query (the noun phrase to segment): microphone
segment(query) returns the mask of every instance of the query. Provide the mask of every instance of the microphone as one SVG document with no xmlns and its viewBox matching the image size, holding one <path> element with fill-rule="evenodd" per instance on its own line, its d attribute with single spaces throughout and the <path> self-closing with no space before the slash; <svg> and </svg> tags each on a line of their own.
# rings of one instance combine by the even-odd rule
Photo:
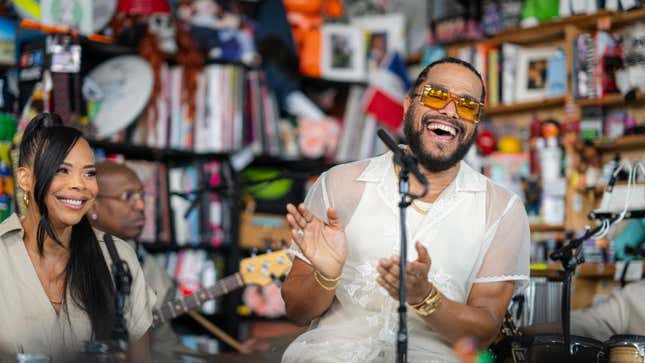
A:
<svg viewBox="0 0 645 363">
<path fill-rule="evenodd" d="M 384 129 L 380 128 L 377 132 L 378 137 L 382 140 L 387 147 L 394 153 L 394 161 L 402 167 L 410 171 L 420 183 L 424 186 L 428 187 L 428 182 L 426 178 L 420 171 L 418 167 L 418 160 L 414 155 L 406 153 L 401 149 L 388 133 Z"/>
</svg>

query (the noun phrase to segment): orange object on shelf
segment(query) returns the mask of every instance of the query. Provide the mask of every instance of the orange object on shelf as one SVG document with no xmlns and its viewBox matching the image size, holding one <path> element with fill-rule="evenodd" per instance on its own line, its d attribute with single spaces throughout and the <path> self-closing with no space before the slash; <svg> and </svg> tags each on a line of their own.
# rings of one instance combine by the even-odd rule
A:
<svg viewBox="0 0 645 363">
<path fill-rule="evenodd" d="M 333 17 L 337 17 L 342 15 L 344 10 L 342 0 L 283 0 L 285 8 L 288 12 L 297 12 L 309 16 L 319 16 L 321 15 Z"/>
<path fill-rule="evenodd" d="M 303 75 L 317 78 L 321 76 L 321 33 L 320 28 L 324 21 L 324 17 L 337 17 L 343 14 L 344 10 L 342 0 L 283 0 L 298 53 L 300 65 L 300 71 Z"/>
<path fill-rule="evenodd" d="M 69 27 L 57 25 L 50 25 L 41 23 L 33 20 L 27 19 L 22 19 L 20 23 L 20 27 L 27 29 L 36 30 L 47 33 L 62 34 L 68 34 L 76 36 L 79 35 L 78 30 Z M 114 39 L 110 37 L 95 33 L 87 35 L 88 39 L 93 41 L 105 43 L 113 43 Z"/>
</svg>

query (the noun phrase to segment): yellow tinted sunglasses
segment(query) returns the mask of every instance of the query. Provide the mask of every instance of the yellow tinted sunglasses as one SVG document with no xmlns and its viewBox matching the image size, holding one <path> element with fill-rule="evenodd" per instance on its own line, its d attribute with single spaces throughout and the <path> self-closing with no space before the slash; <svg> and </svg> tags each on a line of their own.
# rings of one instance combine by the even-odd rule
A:
<svg viewBox="0 0 645 363">
<path fill-rule="evenodd" d="M 426 85 L 423 90 L 419 95 L 419 100 L 421 104 L 436 110 L 440 110 L 447 106 L 451 100 L 454 100 L 457 114 L 462 118 L 477 124 L 479 121 L 480 112 L 485 103 L 474 100 L 468 97 L 455 95 L 444 89 L 431 85 Z"/>
</svg>

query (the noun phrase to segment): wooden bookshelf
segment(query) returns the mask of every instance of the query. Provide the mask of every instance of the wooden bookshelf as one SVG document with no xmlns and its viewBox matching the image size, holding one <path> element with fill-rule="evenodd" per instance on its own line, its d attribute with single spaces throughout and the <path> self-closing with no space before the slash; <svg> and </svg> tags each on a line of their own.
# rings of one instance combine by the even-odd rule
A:
<svg viewBox="0 0 645 363">
<path fill-rule="evenodd" d="M 562 107 L 565 103 L 565 96 L 560 97 L 556 97 L 533 101 L 510 104 L 501 104 L 485 108 L 484 113 L 485 116 L 490 116 L 520 112 L 533 111 L 551 107 Z"/>
<path fill-rule="evenodd" d="M 599 142 L 595 143 L 595 145 L 599 151 L 604 152 L 622 151 L 633 150 L 645 149 L 645 134 L 641 134 L 637 135 L 627 135 L 610 142 Z"/>
<path fill-rule="evenodd" d="M 578 107 L 595 106 L 618 106 L 633 103 L 642 104 L 645 100 L 645 92 L 638 92 L 634 100 L 627 101 L 624 95 L 619 93 L 617 94 L 609 94 L 601 98 L 579 99 L 575 101 Z"/>
</svg>

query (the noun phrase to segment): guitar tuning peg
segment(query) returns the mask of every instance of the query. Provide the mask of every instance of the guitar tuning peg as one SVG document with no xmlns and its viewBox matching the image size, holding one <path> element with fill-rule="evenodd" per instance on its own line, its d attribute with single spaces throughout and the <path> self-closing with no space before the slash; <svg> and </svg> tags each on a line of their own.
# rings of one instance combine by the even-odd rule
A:
<svg viewBox="0 0 645 363">
<path fill-rule="evenodd" d="M 258 249 L 254 247 L 255 248 L 252 248 L 251 252 L 251 256 L 254 257 L 256 257 L 258 253 Z"/>
</svg>

